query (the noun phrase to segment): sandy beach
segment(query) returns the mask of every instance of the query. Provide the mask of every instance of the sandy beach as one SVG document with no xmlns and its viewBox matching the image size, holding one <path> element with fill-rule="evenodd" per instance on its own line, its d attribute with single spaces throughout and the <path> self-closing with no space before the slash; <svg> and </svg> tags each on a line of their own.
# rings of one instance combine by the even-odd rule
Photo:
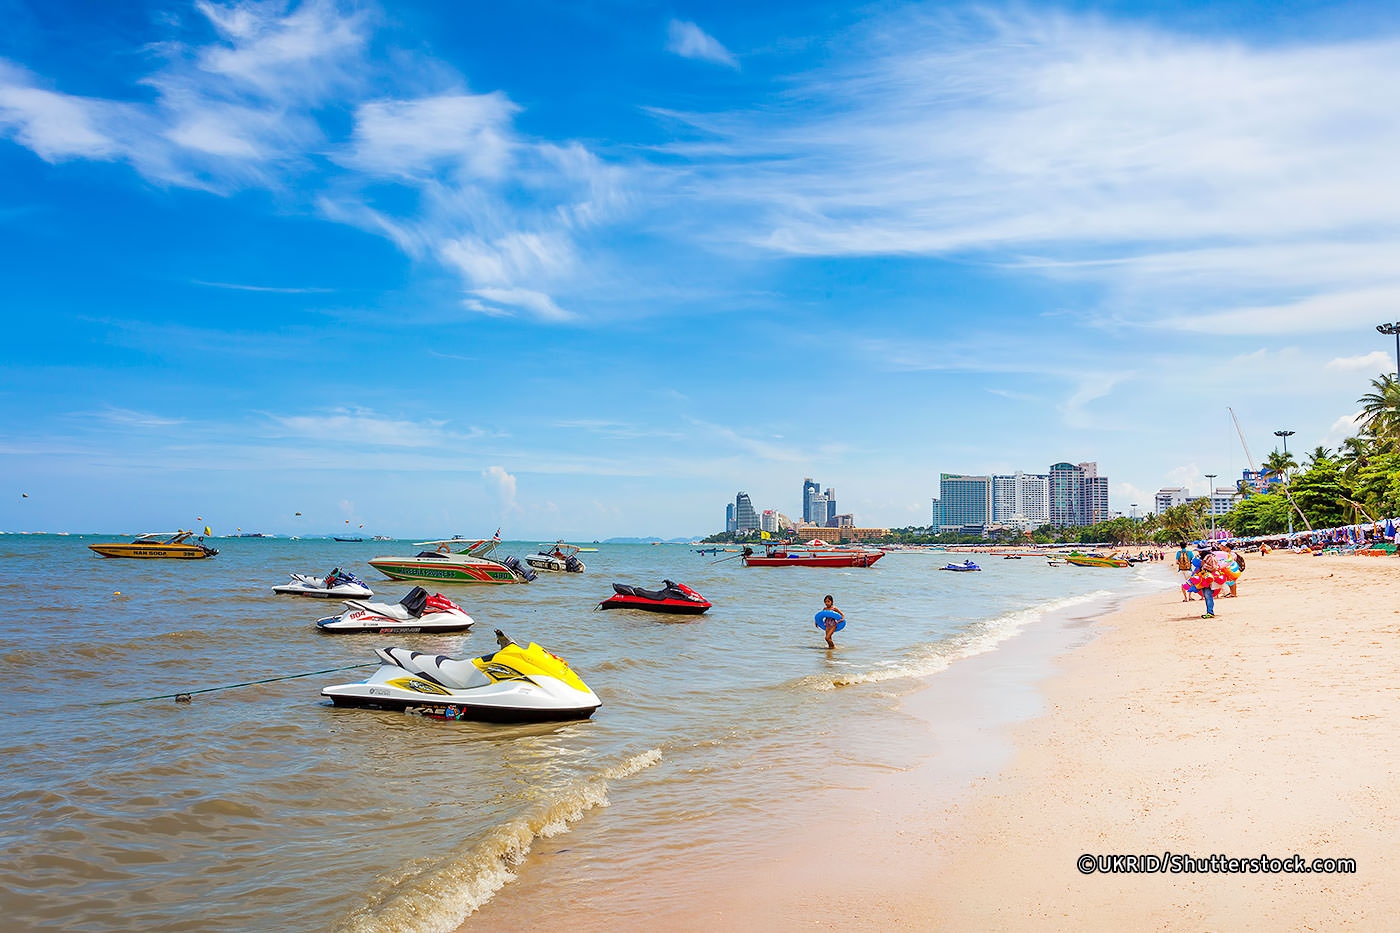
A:
<svg viewBox="0 0 1400 933">
<path fill-rule="evenodd" d="M 904 705 L 928 724 L 929 757 L 920 766 L 812 803 L 821 816 L 795 832 L 784 854 L 723 879 L 666 918 L 672 927 L 748 929 L 1297 929 L 1389 927 L 1400 904 L 1400 870 L 1396 858 L 1400 701 L 1400 567 L 1387 558 L 1276 555 L 1251 556 L 1239 598 L 1219 601 L 1215 620 L 1203 620 L 1201 602 L 1184 603 L 1172 590 L 1133 599 L 1115 614 L 1028 631 L 1000 651 L 959 662 Z M 1356 859 L 1356 873 L 1081 873 L 1076 864 L 1083 854 Z M 980 725 L 969 731 L 958 711 L 975 707 Z"/>
</svg>

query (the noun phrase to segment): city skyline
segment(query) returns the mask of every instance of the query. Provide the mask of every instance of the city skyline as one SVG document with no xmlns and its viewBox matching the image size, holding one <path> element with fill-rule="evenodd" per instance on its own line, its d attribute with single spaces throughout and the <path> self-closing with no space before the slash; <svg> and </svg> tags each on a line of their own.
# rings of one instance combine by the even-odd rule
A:
<svg viewBox="0 0 1400 933">
<path fill-rule="evenodd" d="M 117 532 L 193 526 L 311 535 L 352 527 L 393 535 L 502 534 L 537 539 L 704 534 L 735 489 L 791 507 L 792 476 L 816 475 L 865 526 L 924 526 L 941 465 L 973 465 L 990 477 L 1089 450 L 1107 467 L 1111 511 L 1256 466 L 1286 429 L 1295 453 L 1347 437 L 1371 378 L 1394 370 L 1393 341 L 1375 331 L 1400 300 L 1392 259 L 1400 207 L 1375 193 L 1394 189 L 1400 118 L 1381 89 L 1400 84 L 1400 11 L 1387 4 L 1131 3 L 1073 9 L 1037 4 L 716 3 L 702 7 L 341 2 L 72 4 L 10 3 L 0 44 L 0 277 L 8 339 L 0 355 L 0 529 Z"/>
</svg>

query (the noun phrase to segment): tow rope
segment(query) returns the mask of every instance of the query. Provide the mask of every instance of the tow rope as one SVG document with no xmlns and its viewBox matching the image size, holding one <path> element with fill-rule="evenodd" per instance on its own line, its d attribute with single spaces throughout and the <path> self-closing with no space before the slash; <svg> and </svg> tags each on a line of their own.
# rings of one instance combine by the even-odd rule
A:
<svg viewBox="0 0 1400 933">
<path fill-rule="evenodd" d="M 274 677 L 252 681 L 185 691 L 169 694 L 137 698 L 105 701 L 95 705 L 102 706 L 119 705 L 161 699 L 174 699 L 178 702 L 190 702 L 193 695 L 219 691 L 286 680 L 377 666 L 379 662 L 370 662 L 360 664 L 295 674 Z"/>
</svg>

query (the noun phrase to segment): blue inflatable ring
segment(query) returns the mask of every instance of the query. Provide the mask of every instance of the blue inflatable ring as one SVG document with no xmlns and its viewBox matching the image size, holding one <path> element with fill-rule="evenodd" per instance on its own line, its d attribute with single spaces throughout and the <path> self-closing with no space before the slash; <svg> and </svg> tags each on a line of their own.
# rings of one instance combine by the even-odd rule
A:
<svg viewBox="0 0 1400 933">
<path fill-rule="evenodd" d="M 824 630 L 828 620 L 835 619 L 837 623 L 834 629 L 835 633 L 845 628 L 846 623 L 839 613 L 829 610 L 824 609 L 816 613 L 814 620 L 815 627 Z"/>
</svg>

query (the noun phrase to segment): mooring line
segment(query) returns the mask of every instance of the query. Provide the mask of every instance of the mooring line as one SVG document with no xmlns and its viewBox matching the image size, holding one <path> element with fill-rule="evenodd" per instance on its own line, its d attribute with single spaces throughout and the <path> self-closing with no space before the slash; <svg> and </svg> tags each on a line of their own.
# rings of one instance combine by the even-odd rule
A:
<svg viewBox="0 0 1400 933">
<path fill-rule="evenodd" d="M 274 677 L 247 682 L 185 691 L 169 694 L 138 698 L 105 701 L 95 705 L 101 706 L 118 705 L 160 699 L 175 699 L 188 701 L 193 695 L 273 682 L 377 666 L 379 662 L 369 662 L 349 666 Z"/>
</svg>

